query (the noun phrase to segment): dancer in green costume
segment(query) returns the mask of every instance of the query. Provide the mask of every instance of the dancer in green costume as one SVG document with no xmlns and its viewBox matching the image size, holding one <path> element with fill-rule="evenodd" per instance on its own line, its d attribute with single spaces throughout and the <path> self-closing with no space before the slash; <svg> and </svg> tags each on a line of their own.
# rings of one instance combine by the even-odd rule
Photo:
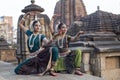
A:
<svg viewBox="0 0 120 80">
<path fill-rule="evenodd" d="M 66 34 L 67 30 L 67 26 L 63 23 L 60 23 L 58 26 L 58 33 L 55 33 L 54 28 L 53 30 L 53 25 L 54 17 L 57 15 L 53 15 L 55 16 L 51 19 L 50 25 L 50 29 L 52 34 L 52 37 L 53 41 L 52 46 L 57 46 L 59 50 L 59 58 L 58 58 L 56 66 L 53 68 L 57 71 L 61 71 L 65 70 L 69 73 L 74 73 L 79 75 L 83 75 L 82 74 L 80 71 L 81 58 L 82 54 L 81 50 L 79 49 L 72 51 L 68 49 L 68 45 L 70 41 L 73 41 L 77 39 L 80 35 L 81 34 L 85 33 L 83 31 L 79 31 L 76 35 L 77 36 L 72 37 Z"/>
</svg>

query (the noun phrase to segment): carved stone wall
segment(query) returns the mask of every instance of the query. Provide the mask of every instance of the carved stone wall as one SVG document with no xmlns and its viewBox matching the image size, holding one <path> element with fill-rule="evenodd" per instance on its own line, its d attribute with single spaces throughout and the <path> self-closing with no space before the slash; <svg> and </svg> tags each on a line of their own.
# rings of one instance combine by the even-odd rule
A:
<svg viewBox="0 0 120 80">
<path fill-rule="evenodd" d="M 77 21 L 75 20 L 80 20 L 80 18 L 86 16 L 87 12 L 86 14 L 86 10 L 84 4 L 82 0 L 59 0 L 56 4 L 54 11 L 54 14 L 60 14 L 60 16 L 55 18 L 54 26 L 59 22 L 63 22 L 68 26 L 70 26 L 72 22 Z"/>
<path fill-rule="evenodd" d="M 3 61 L 9 61 L 7 62 L 15 61 L 16 60 L 15 51 L 17 50 L 13 49 L 0 49 L 0 60 Z"/>
<path fill-rule="evenodd" d="M 82 17 L 79 21 L 75 21 L 71 26 L 68 31 L 69 36 L 70 35 L 74 35 L 80 30 L 82 30 L 90 33 L 101 32 L 111 32 L 116 34 L 118 39 L 120 40 L 120 15 L 109 13 L 111 12 L 101 11 L 103 10 L 98 10 L 93 13 L 84 17 Z"/>
</svg>

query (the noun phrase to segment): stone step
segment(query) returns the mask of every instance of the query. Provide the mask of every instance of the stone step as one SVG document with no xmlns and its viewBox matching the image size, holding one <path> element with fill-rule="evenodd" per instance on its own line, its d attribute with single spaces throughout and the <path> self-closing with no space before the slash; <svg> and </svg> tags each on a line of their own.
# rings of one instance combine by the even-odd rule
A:
<svg viewBox="0 0 120 80">
<path fill-rule="evenodd" d="M 96 49 L 98 50 L 96 51 L 103 52 L 105 53 L 106 52 L 112 52 L 110 53 L 115 52 L 119 52 L 120 50 L 120 45 L 115 45 L 117 46 L 96 46 L 95 50 Z"/>
<path fill-rule="evenodd" d="M 96 33 L 89 33 L 81 35 L 81 37 L 116 37 L 116 34 L 112 33 L 104 32 L 100 32 Z"/>
<path fill-rule="evenodd" d="M 120 45 L 120 41 L 77 41 L 75 42 L 71 42 L 69 45 L 69 47 L 73 47 L 84 46 L 119 46 Z"/>
<path fill-rule="evenodd" d="M 43 76 L 33 75 L 17 75 L 14 73 L 14 69 L 16 65 L 13 65 L 13 64 L 1 61 L 0 62 L 0 80 L 105 80 L 102 78 L 98 77 L 87 74 L 83 74 L 83 76 L 80 76 L 72 74 L 57 74 L 59 75 L 55 77 L 47 75 Z"/>
<path fill-rule="evenodd" d="M 74 50 L 79 49 L 83 52 L 89 52 L 89 53 L 93 51 L 95 49 L 92 47 L 84 47 L 79 46 L 75 47 L 69 47 L 70 50 Z"/>
<path fill-rule="evenodd" d="M 6 62 L 11 63 L 13 64 L 16 65 L 18 64 L 18 60 L 17 59 L 15 60 L 10 60 Z"/>
<path fill-rule="evenodd" d="M 93 33 L 85 34 L 81 35 L 79 39 L 77 40 L 90 41 L 115 41 L 119 39 L 117 38 L 116 34 L 112 33 L 104 33 L 100 32 L 102 33 Z"/>
</svg>

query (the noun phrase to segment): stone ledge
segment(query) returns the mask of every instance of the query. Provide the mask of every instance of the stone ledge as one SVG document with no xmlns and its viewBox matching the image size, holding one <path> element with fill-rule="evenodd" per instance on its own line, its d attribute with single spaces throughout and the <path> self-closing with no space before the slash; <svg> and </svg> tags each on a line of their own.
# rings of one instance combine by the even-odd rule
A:
<svg viewBox="0 0 120 80">
<path fill-rule="evenodd" d="M 70 50 L 74 50 L 79 49 L 83 51 L 81 52 L 91 52 L 95 49 L 91 47 L 69 47 Z"/>
<path fill-rule="evenodd" d="M 108 52 L 119 52 L 120 50 L 120 45 L 115 45 L 117 46 L 96 46 L 97 51 L 100 52 L 105 52 L 103 53 Z"/>
</svg>

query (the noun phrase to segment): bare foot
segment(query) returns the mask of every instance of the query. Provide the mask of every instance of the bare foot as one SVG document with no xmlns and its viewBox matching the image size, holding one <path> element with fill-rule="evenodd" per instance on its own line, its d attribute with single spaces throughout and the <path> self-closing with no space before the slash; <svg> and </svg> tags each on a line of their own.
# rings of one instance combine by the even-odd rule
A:
<svg viewBox="0 0 120 80">
<path fill-rule="evenodd" d="M 55 71 L 51 70 L 50 71 L 50 75 L 53 76 L 57 76 L 57 73 Z"/>
<path fill-rule="evenodd" d="M 78 70 L 75 70 L 75 74 L 78 75 L 82 76 L 84 74 Z"/>
</svg>

